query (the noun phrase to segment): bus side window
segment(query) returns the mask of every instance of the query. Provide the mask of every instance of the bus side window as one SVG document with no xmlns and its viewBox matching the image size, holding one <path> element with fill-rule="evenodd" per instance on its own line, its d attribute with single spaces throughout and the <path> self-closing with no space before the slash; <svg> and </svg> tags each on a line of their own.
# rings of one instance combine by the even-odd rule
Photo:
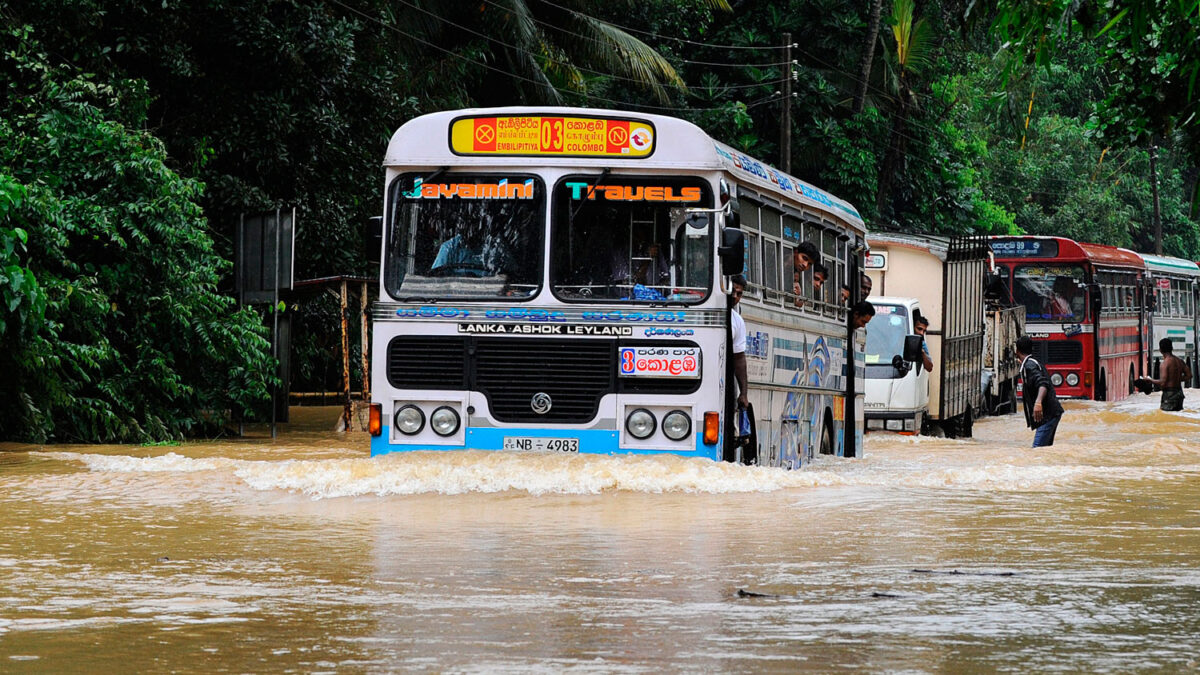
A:
<svg viewBox="0 0 1200 675">
<path fill-rule="evenodd" d="M 764 299 L 771 300 L 778 300 L 780 296 L 781 283 L 780 278 L 781 273 L 779 255 L 780 243 L 762 236 L 763 260 L 762 270 L 763 274 Z"/>
<path fill-rule="evenodd" d="M 783 289 L 784 307 L 793 309 L 797 308 L 796 301 L 798 297 L 795 292 L 797 282 L 801 275 L 797 274 L 795 267 L 795 247 L 785 244 L 782 248 L 781 266 L 783 273 Z"/>
<path fill-rule="evenodd" d="M 761 264 L 760 238 L 757 233 L 748 231 L 746 233 L 746 243 L 748 255 L 747 275 L 747 281 L 750 286 L 747 290 L 750 294 L 754 295 L 758 294 L 755 289 L 761 288 L 762 283 Z"/>
</svg>

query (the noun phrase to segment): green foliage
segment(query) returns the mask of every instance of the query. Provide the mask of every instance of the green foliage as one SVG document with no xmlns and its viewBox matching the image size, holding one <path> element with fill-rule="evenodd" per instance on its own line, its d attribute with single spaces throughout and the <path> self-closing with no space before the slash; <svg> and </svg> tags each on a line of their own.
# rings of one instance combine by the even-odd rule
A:
<svg viewBox="0 0 1200 675">
<path fill-rule="evenodd" d="M 824 122 L 822 128 L 828 160 L 818 182 L 836 195 L 864 195 L 874 193 L 876 187 L 879 157 L 872 139 L 884 136 L 887 132 L 887 122 L 877 108 L 867 108 L 863 113 L 844 121 L 829 119 Z M 861 215 L 867 220 L 874 220 L 877 214 L 874 201 L 866 200 L 857 205 Z"/>
<path fill-rule="evenodd" d="M 163 144 L 142 130 L 148 98 L 144 82 L 129 80 L 107 81 L 56 67 L 41 53 L 28 28 L 0 33 L 0 79 L 6 92 L 0 141 L 0 208 L 5 232 L 17 232 L 23 246 L 4 249 L 25 254 L 22 285 L 10 275 L 4 298 L 26 310 L 17 320 L 21 338 L 8 343 L 0 358 L 5 377 L 0 389 L 0 437 L 28 440 L 147 441 L 218 431 L 229 408 L 246 408 L 266 398 L 271 362 L 260 321 L 252 312 L 236 311 L 231 300 L 216 292 L 217 281 L 229 265 L 216 255 L 198 202 L 203 186 L 168 169 Z M 10 313 L 6 335 L 14 333 Z"/>
<path fill-rule="evenodd" d="M 36 333 L 43 323 L 46 303 L 46 297 L 27 261 L 28 232 L 23 228 L 0 226 L 0 306 L 5 312 L 5 320 L 0 323 L 0 350 L 9 351 L 17 348 L 20 343 Z M 24 207 L 28 196 L 26 188 L 5 172 L 0 171 L 0 223 L 12 223 L 14 214 Z M 13 133 L 11 122 L 3 118 L 0 122 L 0 136 L 7 136 Z"/>
<path fill-rule="evenodd" d="M 8 25 L 32 25 L 47 51 L 77 70 L 64 74 L 28 50 L 28 37 L 6 37 L 2 81 L 7 96 L 0 122 L 0 301 L 10 310 L 0 328 L 1 357 L 28 393 L 0 423 L 0 433 L 14 433 L 11 418 L 47 437 L 133 438 L 143 434 L 175 435 L 208 426 L 195 412 L 251 405 L 271 367 L 251 316 L 233 316 L 214 290 L 228 291 L 233 228 L 241 212 L 298 207 L 297 275 L 301 278 L 373 272 L 361 256 L 360 224 L 381 209 L 379 160 L 393 131 L 408 119 L 430 111 L 479 106 L 563 103 L 671 114 L 693 120 L 716 138 L 780 167 L 781 131 L 791 132 L 791 173 L 856 204 L 869 226 L 949 233 L 1056 232 L 1153 250 L 1148 138 L 1159 143 L 1159 183 L 1167 253 L 1199 258 L 1200 125 L 1195 125 L 1199 13 L 1180 0 L 1041 1 L 886 3 L 884 30 L 868 34 L 870 4 L 820 0 L 664 0 L 655 3 L 521 0 L 338 0 L 171 0 L 32 0 L 0 7 Z M 324 390 L 340 384 L 339 310 L 325 298 L 299 298 L 293 342 L 293 388 Z M 866 43 L 874 46 L 860 114 L 853 111 Z M 782 129 L 782 82 L 793 73 L 791 129 Z M 156 383 L 141 402 L 132 383 L 144 372 Z M 201 260 L 174 282 L 163 280 L 184 259 Z M 786 33 L 796 46 L 787 65 L 780 47 Z M 165 261 L 143 251 L 172 249 Z M 179 344 L 183 321 L 193 344 Z M 236 401 L 210 393 L 235 391 Z M 136 131 L 150 123 L 155 137 Z"/>
<path fill-rule="evenodd" d="M 1200 82 L 1200 9 L 1192 0 L 1111 0 L 1096 3 L 1067 0 L 1001 0 L 992 26 L 1010 53 L 1005 62 L 1005 75 L 1018 74 L 1029 57 L 1040 67 L 1051 67 L 1078 29 L 1093 37 L 1099 49 L 1099 64 L 1107 75 L 1106 96 L 1098 107 L 1099 128 L 1112 142 L 1122 139 L 1135 144 L 1171 133 L 1178 126 L 1196 125 L 1196 99 Z M 1194 157 L 1200 157 L 1200 147 L 1188 148 Z"/>
</svg>

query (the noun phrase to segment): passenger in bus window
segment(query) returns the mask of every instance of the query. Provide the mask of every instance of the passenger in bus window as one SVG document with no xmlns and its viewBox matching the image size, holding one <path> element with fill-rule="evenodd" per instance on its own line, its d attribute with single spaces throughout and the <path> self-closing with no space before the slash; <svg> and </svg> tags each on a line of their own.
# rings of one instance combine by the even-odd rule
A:
<svg viewBox="0 0 1200 675">
<path fill-rule="evenodd" d="M 847 304 L 850 298 L 851 291 L 851 287 L 847 284 L 843 283 L 840 287 L 840 304 L 845 305 Z"/>
<path fill-rule="evenodd" d="M 923 363 L 924 367 L 927 372 L 932 372 L 933 368 L 933 364 L 925 337 L 929 324 L 928 319 L 919 314 L 914 317 L 914 330 L 915 334 L 922 336 Z"/>
<path fill-rule="evenodd" d="M 481 276 L 484 271 L 482 259 L 478 246 L 477 236 L 473 233 L 468 233 L 467 238 L 461 233 L 457 233 L 440 245 L 437 255 L 430 269 L 431 273 L 446 275 L 468 275 Z"/>
<path fill-rule="evenodd" d="M 643 242 L 636 246 L 632 278 L 633 282 L 648 285 L 661 285 L 666 283 L 669 277 L 670 270 L 666 257 L 663 252 L 664 248 L 658 242 Z"/>
<path fill-rule="evenodd" d="M 861 273 L 860 283 L 861 297 L 864 299 L 870 295 L 873 285 L 871 278 L 865 273 Z"/>
<path fill-rule="evenodd" d="M 819 259 L 819 253 L 815 245 L 810 242 L 802 242 L 793 252 L 794 281 L 793 288 L 793 292 L 797 297 L 795 305 L 799 307 L 805 303 L 802 299 L 803 295 L 800 279 L 800 274 L 810 268 Z"/>
<path fill-rule="evenodd" d="M 1057 398 L 1054 386 L 1044 366 L 1032 357 L 1033 345 L 1032 339 L 1028 335 L 1018 338 L 1015 346 L 1018 356 L 1022 359 L 1020 369 L 1023 403 L 1027 425 L 1035 431 L 1032 447 L 1041 447 L 1052 446 L 1057 428 L 1063 414 L 1063 409 Z"/>
<path fill-rule="evenodd" d="M 746 357 L 746 327 L 737 307 L 743 295 L 746 284 L 746 278 L 740 274 L 731 277 L 731 293 L 729 297 L 730 319 L 731 323 L 733 364 L 735 377 L 738 388 L 738 406 L 740 410 L 749 407 L 748 394 L 748 373 Z"/>
<path fill-rule="evenodd" d="M 828 278 L 828 270 L 826 266 L 819 262 L 814 264 L 813 268 L 813 285 L 815 297 L 819 300 L 823 300 L 823 293 L 822 291 L 823 285 Z"/>
<path fill-rule="evenodd" d="M 806 241 L 799 244 L 793 253 L 794 265 L 795 270 L 801 272 L 808 270 L 819 259 L 819 254 L 815 245 L 811 242 Z"/>
<path fill-rule="evenodd" d="M 874 307 L 870 302 L 863 300 L 854 305 L 851 312 L 851 322 L 855 330 L 865 328 L 876 312 Z"/>
<path fill-rule="evenodd" d="M 1164 411 L 1179 411 L 1183 410 L 1184 395 L 1182 389 L 1182 383 L 1191 380 L 1192 374 L 1187 364 L 1181 359 L 1173 354 L 1173 342 L 1168 338 L 1162 338 L 1159 343 L 1159 349 L 1163 356 L 1161 369 L 1162 375 L 1160 379 L 1145 377 L 1139 378 L 1134 382 L 1157 386 L 1162 392 L 1160 403 L 1160 409 Z"/>
<path fill-rule="evenodd" d="M 1049 309 L 1050 318 L 1057 319 L 1068 319 L 1075 317 L 1074 302 L 1078 289 L 1074 280 L 1066 276 L 1057 276 L 1052 287 L 1052 296 Z"/>
</svg>

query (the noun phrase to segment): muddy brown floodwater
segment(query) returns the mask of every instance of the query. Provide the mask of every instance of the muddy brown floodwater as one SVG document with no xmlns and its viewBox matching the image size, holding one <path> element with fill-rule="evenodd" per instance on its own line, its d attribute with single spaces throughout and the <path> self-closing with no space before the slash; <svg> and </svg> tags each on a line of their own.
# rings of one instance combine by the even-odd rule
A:
<svg viewBox="0 0 1200 675">
<path fill-rule="evenodd" d="M 1062 671 L 1083 672 L 1196 671 L 1200 648 L 1200 396 L 1190 390 L 1185 413 L 1161 413 L 1150 396 L 1118 404 L 1070 403 L 1053 449 L 1031 450 L 1031 434 L 1016 416 L 983 419 L 970 442 L 871 434 L 863 460 L 823 459 L 795 473 L 676 458 L 417 452 L 370 459 L 366 437 L 331 432 L 337 410 L 297 408 L 282 435 L 175 446 L 0 446 L 0 672 L 529 672 Z"/>
</svg>

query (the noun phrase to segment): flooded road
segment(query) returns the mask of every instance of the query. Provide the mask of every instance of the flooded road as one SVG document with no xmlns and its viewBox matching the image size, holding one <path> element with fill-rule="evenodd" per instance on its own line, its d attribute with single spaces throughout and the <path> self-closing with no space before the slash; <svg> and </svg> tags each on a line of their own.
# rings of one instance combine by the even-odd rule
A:
<svg viewBox="0 0 1200 675">
<path fill-rule="evenodd" d="M 1031 450 L 1032 434 L 1017 416 L 983 419 L 970 442 L 871 434 L 863 460 L 822 459 L 797 473 L 672 458 L 463 453 L 367 456 L 367 437 L 329 432 L 338 413 L 327 409 L 293 409 L 294 424 L 279 436 L 176 446 L 0 446 L 0 671 L 437 672 L 881 671 L 1194 671 L 1200 658 L 1200 396 L 1190 389 L 1185 413 L 1159 413 L 1156 395 L 1118 404 L 1070 403 L 1054 448 Z"/>
</svg>

